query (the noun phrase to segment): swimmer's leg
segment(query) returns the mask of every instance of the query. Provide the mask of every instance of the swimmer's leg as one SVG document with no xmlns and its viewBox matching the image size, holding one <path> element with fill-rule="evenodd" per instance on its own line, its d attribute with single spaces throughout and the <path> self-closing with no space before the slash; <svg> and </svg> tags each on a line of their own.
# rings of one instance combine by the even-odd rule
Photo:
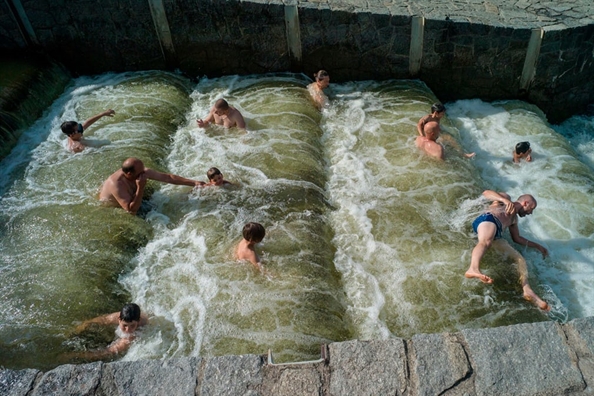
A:
<svg viewBox="0 0 594 396">
<path fill-rule="evenodd" d="M 516 263 L 519 274 L 519 281 L 523 289 L 523 298 L 534 304 L 544 311 L 550 311 L 551 307 L 533 291 L 528 282 L 528 273 L 526 261 L 521 254 L 504 240 L 496 240 L 493 245 L 497 250 L 509 257 Z"/>
<path fill-rule="evenodd" d="M 471 278 L 477 278 L 482 282 L 488 284 L 493 284 L 493 279 L 485 275 L 480 272 L 480 261 L 493 242 L 497 229 L 495 223 L 484 221 L 477 226 L 478 242 L 472 252 L 470 266 L 466 272 L 464 277 Z"/>
</svg>

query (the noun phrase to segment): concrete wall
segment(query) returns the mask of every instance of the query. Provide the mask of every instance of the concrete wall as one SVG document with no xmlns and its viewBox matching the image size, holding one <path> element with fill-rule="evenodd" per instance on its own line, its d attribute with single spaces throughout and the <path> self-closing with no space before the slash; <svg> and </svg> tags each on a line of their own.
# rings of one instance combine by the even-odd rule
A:
<svg viewBox="0 0 594 396">
<path fill-rule="evenodd" d="M 112 71 L 178 68 L 192 76 L 259 73 L 282 71 L 302 71 L 309 75 L 321 68 L 328 70 L 334 81 L 398 78 L 420 78 L 444 101 L 466 98 L 481 98 L 486 100 L 520 98 L 537 104 L 555 122 L 586 109 L 594 99 L 594 5 L 589 0 L 572 0 L 569 5 L 558 5 L 554 2 L 493 0 L 489 2 L 471 0 L 434 2 L 426 0 L 405 1 L 353 0 L 302 1 L 260 0 L 242 1 L 186 0 L 6 0 L 0 4 L 0 50 L 33 49 L 44 51 L 75 73 L 90 74 Z"/>
<path fill-rule="evenodd" d="M 458 333 L 420 334 L 409 340 L 397 338 L 380 341 L 350 341 L 322 346 L 322 358 L 314 362 L 275 364 L 269 356 L 248 355 L 201 358 L 195 357 L 165 360 L 64 365 L 45 373 L 35 370 L 0 370 L 0 394 L 15 396 L 95 395 L 100 396 L 131 395 L 210 396 L 214 395 L 287 396 L 372 396 L 385 395 L 410 396 L 461 395 L 470 396 L 503 395 L 525 396 L 594 395 L 594 318 L 577 319 L 563 325 L 552 322 L 525 324 L 490 329 L 464 330 Z"/>
</svg>

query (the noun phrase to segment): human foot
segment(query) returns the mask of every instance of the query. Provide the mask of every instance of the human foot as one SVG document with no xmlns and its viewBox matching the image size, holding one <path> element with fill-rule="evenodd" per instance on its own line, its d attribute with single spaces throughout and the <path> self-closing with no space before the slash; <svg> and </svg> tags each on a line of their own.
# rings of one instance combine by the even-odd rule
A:
<svg viewBox="0 0 594 396">
<path fill-rule="evenodd" d="M 548 312 L 552 309 L 551 308 L 548 303 L 547 303 L 538 296 L 529 286 L 527 288 L 525 285 L 524 289 L 524 293 L 523 295 L 524 299 L 534 304 L 543 311 Z"/>
<path fill-rule="evenodd" d="M 482 282 L 486 284 L 491 284 L 493 283 L 493 279 L 479 272 L 474 272 L 469 270 L 465 273 L 465 277 L 468 278 L 476 278 L 480 280 Z"/>
</svg>

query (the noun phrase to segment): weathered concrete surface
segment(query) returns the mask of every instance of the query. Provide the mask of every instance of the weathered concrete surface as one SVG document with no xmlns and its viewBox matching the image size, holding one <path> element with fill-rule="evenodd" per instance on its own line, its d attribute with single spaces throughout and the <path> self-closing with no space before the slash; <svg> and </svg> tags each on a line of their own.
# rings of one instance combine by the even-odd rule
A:
<svg viewBox="0 0 594 396">
<path fill-rule="evenodd" d="M 93 74 L 102 72 L 177 68 L 193 76 L 294 71 L 310 74 L 320 69 L 329 70 L 333 81 L 421 78 L 442 101 L 472 98 L 488 100 L 505 99 L 522 99 L 537 104 L 554 123 L 578 112 L 585 112 L 594 99 L 594 2 L 587 0 L 544 1 L 538 0 L 443 0 L 227 0 L 159 0 L 163 13 L 161 20 L 169 23 L 167 51 L 162 51 L 157 28 L 147 0 L 103 0 L 100 8 L 91 0 L 54 1 L 20 0 L 26 20 L 34 34 L 34 41 L 19 29 L 19 17 L 6 5 L 16 0 L 0 2 L 0 49 L 13 50 L 26 48 L 43 51 L 75 73 Z M 411 60 L 420 67 L 410 68 L 411 23 L 413 17 L 424 18 L 424 33 L 419 58 Z M 543 35 L 533 73 L 523 76 L 529 39 L 535 29 Z M 300 43 L 289 42 L 286 31 L 285 5 L 293 6 L 299 19 Z M 301 51 L 289 51 L 289 46 L 301 46 Z M 290 53 L 301 53 L 301 59 L 295 59 Z"/>
<path fill-rule="evenodd" d="M 504 395 L 525 396 L 594 395 L 594 316 L 561 325 L 555 322 L 525 324 L 489 329 L 465 330 L 453 333 L 415 335 L 410 341 L 397 338 L 380 341 L 351 341 L 327 345 L 328 355 L 316 362 L 277 364 L 267 364 L 263 356 L 249 355 L 202 358 L 183 358 L 160 361 L 119 362 L 61 366 L 44 374 L 36 370 L 0 370 L 0 395 L 90 395 L 105 396 L 128 395 L 152 395 L 189 396 L 198 395 L 301 396 L 424 395 L 465 396 Z"/>
</svg>

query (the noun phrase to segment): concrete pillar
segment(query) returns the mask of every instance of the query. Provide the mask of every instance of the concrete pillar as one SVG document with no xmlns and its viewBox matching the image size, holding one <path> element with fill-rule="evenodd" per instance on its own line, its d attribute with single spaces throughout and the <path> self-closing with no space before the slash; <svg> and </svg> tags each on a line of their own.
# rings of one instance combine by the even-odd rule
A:
<svg viewBox="0 0 594 396">
<path fill-rule="evenodd" d="M 300 30 L 298 9 L 296 0 L 288 0 L 285 4 L 284 8 L 285 12 L 286 37 L 287 41 L 287 45 L 292 67 L 294 71 L 301 70 L 302 54 L 302 50 L 300 34 Z"/>
<path fill-rule="evenodd" d="M 171 68 L 177 66 L 177 59 L 166 14 L 162 0 L 148 0 L 149 5 L 155 28 L 158 37 L 161 50 L 164 59 L 166 63 L 167 67 Z"/>
<path fill-rule="evenodd" d="M 411 34 L 409 56 L 409 72 L 411 77 L 417 76 L 420 70 L 422 62 L 423 46 L 424 34 L 425 18 L 420 16 L 413 16 L 411 22 Z"/>
<path fill-rule="evenodd" d="M 528 91 L 529 87 L 535 76 L 536 72 L 536 63 L 537 63 L 544 34 L 544 30 L 541 28 L 537 28 L 532 30 L 532 31 L 528 46 L 519 87 L 520 93 L 524 93 Z"/>
<path fill-rule="evenodd" d="M 20 0 L 6 0 L 6 3 L 10 10 L 17 24 L 22 37 L 28 46 L 39 45 L 36 35 L 31 25 L 23 7 Z"/>
</svg>

